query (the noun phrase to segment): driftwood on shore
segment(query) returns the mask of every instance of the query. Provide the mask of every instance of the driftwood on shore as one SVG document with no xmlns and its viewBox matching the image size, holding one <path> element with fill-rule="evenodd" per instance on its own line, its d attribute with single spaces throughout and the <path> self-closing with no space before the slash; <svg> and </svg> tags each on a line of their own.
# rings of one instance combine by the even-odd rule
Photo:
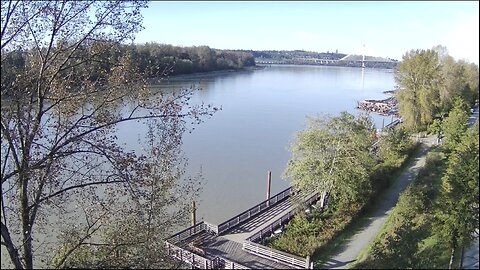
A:
<svg viewBox="0 0 480 270">
<path fill-rule="evenodd" d="M 395 97 L 389 97 L 389 98 L 381 100 L 367 100 L 359 101 L 357 107 L 359 109 L 367 111 L 376 113 L 387 116 L 393 115 L 397 115 L 397 103 Z"/>
</svg>

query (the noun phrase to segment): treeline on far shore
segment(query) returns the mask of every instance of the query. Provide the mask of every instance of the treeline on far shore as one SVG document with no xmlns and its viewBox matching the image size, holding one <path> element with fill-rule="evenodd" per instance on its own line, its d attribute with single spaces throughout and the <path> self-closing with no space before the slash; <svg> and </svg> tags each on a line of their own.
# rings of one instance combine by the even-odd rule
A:
<svg viewBox="0 0 480 270">
<path fill-rule="evenodd" d="M 245 67 L 255 66 L 255 61 L 252 54 L 238 51 L 214 49 L 207 46 L 202 46 L 182 47 L 165 44 L 151 43 L 130 46 L 132 55 L 136 60 L 135 62 L 139 71 L 151 78 L 160 75 L 176 75 L 223 70 L 241 69 Z"/>
<path fill-rule="evenodd" d="M 67 78 L 75 78 L 79 82 L 86 79 L 92 81 L 101 81 L 108 77 L 117 65 L 121 64 L 135 70 L 146 78 L 151 78 L 223 70 L 234 70 L 252 66 L 255 66 L 255 59 L 251 53 L 238 51 L 213 49 L 207 46 L 201 46 L 183 47 L 157 43 L 135 44 L 129 45 L 104 41 L 92 41 L 78 49 L 82 52 L 70 58 L 65 64 L 66 67 L 74 67 L 72 75 L 72 69 L 68 69 L 70 74 L 59 74 Z M 38 59 L 39 55 L 32 51 L 20 50 L 2 51 L 1 77 L 2 85 L 6 86 L 13 83 L 19 73 L 25 74 L 33 68 Z M 57 44 L 51 48 L 44 48 L 43 51 L 52 50 L 63 53 L 70 44 Z"/>
</svg>

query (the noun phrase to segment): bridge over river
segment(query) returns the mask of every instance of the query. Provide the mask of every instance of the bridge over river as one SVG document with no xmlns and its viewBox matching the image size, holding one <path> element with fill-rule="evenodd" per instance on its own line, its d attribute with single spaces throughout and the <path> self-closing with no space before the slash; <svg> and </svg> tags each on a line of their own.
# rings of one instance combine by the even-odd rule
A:
<svg viewBox="0 0 480 270">
<path fill-rule="evenodd" d="M 391 68 L 395 67 L 399 62 L 388 58 L 353 54 L 349 54 L 342 58 L 338 59 L 331 59 L 309 58 L 300 58 L 300 57 L 288 59 L 274 59 L 256 58 L 255 61 L 258 64 L 300 64 L 315 65 L 336 66 L 377 68 Z"/>
<path fill-rule="evenodd" d="M 279 231 L 293 216 L 300 209 L 300 205 L 311 205 L 320 198 L 320 193 L 312 193 L 308 194 L 300 192 L 295 194 L 291 187 L 262 202 L 218 225 L 215 225 L 202 221 L 166 239 L 165 242 L 169 256 L 181 261 L 193 268 L 206 269 L 309 269 L 314 267 L 309 257 L 305 258 L 270 248 L 261 244 L 261 240 Z"/>
</svg>

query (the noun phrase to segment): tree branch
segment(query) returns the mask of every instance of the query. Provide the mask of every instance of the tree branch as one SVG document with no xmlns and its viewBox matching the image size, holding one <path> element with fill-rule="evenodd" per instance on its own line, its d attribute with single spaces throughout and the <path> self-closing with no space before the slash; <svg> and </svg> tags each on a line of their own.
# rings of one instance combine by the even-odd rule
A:
<svg viewBox="0 0 480 270">
<path fill-rule="evenodd" d="M 71 190 L 85 187 L 89 186 L 98 185 L 109 184 L 122 183 L 126 181 L 124 180 L 116 180 L 110 181 L 106 180 L 108 181 L 103 181 L 86 183 L 67 187 L 47 196 L 44 197 L 40 199 L 36 202 L 27 208 L 29 210 L 33 207 L 38 205 L 43 202 L 61 194 Z"/>
</svg>

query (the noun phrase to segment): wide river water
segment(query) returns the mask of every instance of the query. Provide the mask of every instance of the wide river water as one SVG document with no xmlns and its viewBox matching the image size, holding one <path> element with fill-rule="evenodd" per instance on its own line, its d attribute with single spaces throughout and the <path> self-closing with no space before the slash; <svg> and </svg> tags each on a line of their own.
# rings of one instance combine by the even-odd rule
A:
<svg viewBox="0 0 480 270">
<path fill-rule="evenodd" d="M 275 65 L 256 70 L 195 75 L 176 77 L 155 87 L 170 89 L 177 89 L 194 85 L 202 89 L 193 96 L 193 102 L 202 102 L 223 108 L 197 127 L 193 132 L 185 134 L 183 149 L 189 161 L 187 174 L 194 175 L 201 170 L 204 180 L 203 189 L 197 202 L 197 221 L 204 220 L 211 223 L 217 224 L 245 210 L 266 198 L 267 180 L 267 172 L 272 171 L 272 195 L 290 186 L 290 180 L 281 178 L 291 154 L 288 149 L 295 137 L 295 133 L 305 128 L 306 116 L 317 116 L 325 113 L 335 115 L 344 110 L 356 115 L 361 112 L 355 108 L 358 100 L 387 98 L 383 91 L 394 89 L 395 84 L 392 70 L 317 66 Z M 392 118 L 371 114 L 378 129 L 391 122 Z M 129 130 L 128 135 L 134 140 L 141 135 Z"/>
</svg>

